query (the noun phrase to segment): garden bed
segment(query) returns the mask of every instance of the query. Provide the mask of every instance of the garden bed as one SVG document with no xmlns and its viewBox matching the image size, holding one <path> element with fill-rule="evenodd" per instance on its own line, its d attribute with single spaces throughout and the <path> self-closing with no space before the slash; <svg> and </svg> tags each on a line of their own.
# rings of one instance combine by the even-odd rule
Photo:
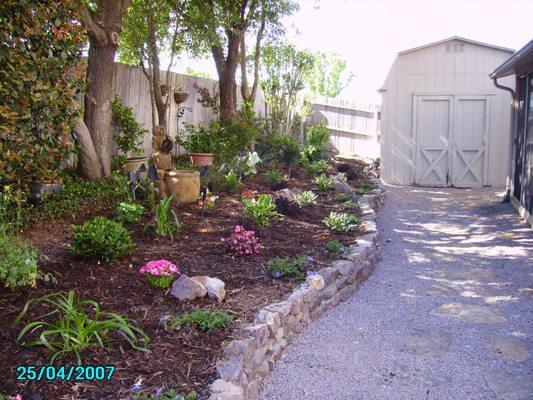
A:
<svg viewBox="0 0 533 400">
<path fill-rule="evenodd" d="M 251 322 L 258 309 L 281 300 L 302 281 L 295 278 L 274 279 L 266 270 L 265 264 L 274 257 L 295 257 L 303 254 L 313 257 L 315 262 L 307 268 L 319 269 L 340 258 L 339 254 L 329 252 L 326 248 L 327 241 L 337 239 L 347 246 L 354 243 L 359 232 L 341 233 L 331 231 L 321 222 L 330 212 L 339 210 L 339 203 L 334 200 L 336 192 L 318 193 L 317 204 L 303 208 L 297 216 L 288 216 L 266 228 L 259 228 L 243 218 L 240 192 L 233 195 L 220 193 L 215 207 L 202 218 L 196 206 L 192 205 L 176 209 L 183 226 L 181 234 L 172 241 L 168 238 L 156 236 L 150 224 L 152 215 L 148 211 L 140 222 L 126 223 L 136 245 L 130 255 L 105 264 L 76 258 L 67 251 L 71 236 L 71 223 L 78 224 L 96 215 L 90 211 L 71 219 L 39 222 L 23 236 L 49 259 L 41 264 L 43 272 L 49 272 L 57 279 L 57 283 L 39 281 L 37 288 L 12 292 L 2 288 L 0 295 L 0 341 L 3 345 L 0 361 L 0 391 L 11 395 L 22 393 L 24 399 L 115 399 L 132 397 L 130 388 L 142 378 L 141 391 L 148 394 L 162 388 L 186 392 L 194 388 L 201 399 L 208 395 L 207 387 L 215 378 L 215 364 L 224 345 L 233 339 L 239 328 Z M 74 290 L 80 297 L 97 301 L 105 311 L 115 311 L 138 322 L 150 338 L 149 353 L 139 352 L 118 341 L 105 350 L 97 347 L 84 351 L 82 357 L 84 364 L 117 366 L 112 380 L 88 382 L 47 381 L 28 383 L 16 382 L 17 365 L 47 365 L 51 355 L 43 348 L 23 349 L 15 339 L 23 325 L 13 327 L 11 323 L 29 299 L 55 292 Z M 165 258 L 177 264 L 186 276 L 208 275 L 225 281 L 227 296 L 222 304 L 207 298 L 182 303 L 164 291 L 150 286 L 138 271 L 147 261 Z M 223 309 L 235 316 L 235 321 L 229 329 L 202 333 L 190 328 L 166 330 L 162 321 L 169 316 L 176 316 L 195 309 L 219 309 Z M 220 239 L 227 236 L 235 225 L 242 225 L 257 232 L 262 248 L 260 254 L 234 259 L 222 245 Z M 302 169 L 293 167 L 288 188 L 312 189 L 311 177 Z M 243 186 L 260 194 L 273 192 L 261 172 Z M 71 365 L 76 363 L 75 356 L 61 358 L 56 364 Z M 111 217 L 114 209 L 110 208 L 98 213 Z M 364 165 L 354 162 L 355 169 L 362 171 Z M 354 182 L 354 187 L 363 182 Z"/>
</svg>

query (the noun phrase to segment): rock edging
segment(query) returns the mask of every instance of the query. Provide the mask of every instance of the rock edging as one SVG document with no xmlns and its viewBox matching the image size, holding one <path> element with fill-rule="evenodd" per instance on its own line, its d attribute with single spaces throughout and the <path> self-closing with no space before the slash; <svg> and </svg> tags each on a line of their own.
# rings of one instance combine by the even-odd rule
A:
<svg viewBox="0 0 533 400">
<path fill-rule="evenodd" d="M 286 347 L 302 329 L 309 322 L 318 318 L 325 312 L 347 299 L 356 291 L 358 286 L 372 274 L 379 255 L 379 243 L 376 221 L 377 217 L 376 210 L 384 201 L 384 190 L 378 178 L 371 177 L 370 182 L 376 184 L 377 188 L 358 198 L 366 233 L 357 239 L 357 244 L 348 248 L 344 259 L 333 262 L 330 266 L 317 271 L 324 281 L 323 288 L 319 289 L 308 281 L 296 288 L 284 301 L 268 305 L 257 312 L 252 324 L 243 328 L 241 338 L 234 340 L 227 345 L 216 367 L 218 379 L 211 384 L 209 400 L 242 400 L 256 396 L 259 392 L 260 384 L 264 377 L 268 375 Z"/>
</svg>

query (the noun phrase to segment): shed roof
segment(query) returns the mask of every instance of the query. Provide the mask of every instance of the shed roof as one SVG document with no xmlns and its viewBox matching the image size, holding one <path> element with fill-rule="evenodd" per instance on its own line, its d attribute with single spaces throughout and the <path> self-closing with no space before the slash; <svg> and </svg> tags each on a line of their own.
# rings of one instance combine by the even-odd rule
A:
<svg viewBox="0 0 533 400">
<path fill-rule="evenodd" d="M 452 41 L 460 41 L 480 46 L 494 49 L 510 53 L 514 53 L 516 51 L 513 49 L 480 42 L 469 39 L 455 36 L 435 42 L 430 43 L 420 46 L 402 51 L 398 53 L 400 55 L 419 50 L 441 44 Z"/>
<path fill-rule="evenodd" d="M 499 78 L 514 74 L 523 70 L 526 65 L 533 65 L 533 40 L 532 40 L 522 48 L 515 53 L 501 65 L 493 71 L 490 75 L 491 78 Z"/>
</svg>

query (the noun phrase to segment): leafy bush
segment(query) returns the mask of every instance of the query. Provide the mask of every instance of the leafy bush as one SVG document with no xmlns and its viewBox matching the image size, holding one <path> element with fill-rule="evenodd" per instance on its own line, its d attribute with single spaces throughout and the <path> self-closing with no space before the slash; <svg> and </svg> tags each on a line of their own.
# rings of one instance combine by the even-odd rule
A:
<svg viewBox="0 0 533 400">
<path fill-rule="evenodd" d="M 184 146 L 189 152 L 196 153 L 215 153 L 218 145 L 218 140 L 214 132 L 203 127 L 188 123 L 184 123 L 184 127 L 182 136 L 176 138 L 176 142 L 180 145 Z"/>
<path fill-rule="evenodd" d="M 280 171 L 276 169 L 272 169 L 264 173 L 266 174 L 265 175 L 266 179 L 270 184 L 276 184 L 280 183 L 283 179 L 283 173 Z"/>
<path fill-rule="evenodd" d="M 5 185 L 0 193 L 0 225 L 10 229 L 14 229 L 18 233 L 24 226 L 24 219 L 26 215 L 26 208 L 28 200 L 28 194 L 19 187 L 18 188 L 13 185 Z"/>
<path fill-rule="evenodd" d="M 349 201 L 351 198 L 351 196 L 345 193 L 340 193 L 335 196 L 335 200 L 340 203 L 343 203 Z"/>
<path fill-rule="evenodd" d="M 133 222 L 138 221 L 141 217 L 144 211 L 144 206 L 136 203 L 120 202 L 117 207 L 116 212 L 116 218 L 118 221 L 129 222 Z"/>
<path fill-rule="evenodd" d="M 329 168 L 329 164 L 324 160 L 319 160 L 308 164 L 306 164 L 306 171 L 311 175 L 312 175 L 324 172 Z"/>
<path fill-rule="evenodd" d="M 75 255 L 88 258 L 99 258 L 104 261 L 109 261 L 128 253 L 134 246 L 129 232 L 121 223 L 110 220 L 102 216 L 98 216 L 93 219 L 87 221 L 82 225 L 72 225 L 73 235 L 72 242 L 68 249 Z"/>
<path fill-rule="evenodd" d="M 344 246 L 340 241 L 335 239 L 328 242 L 326 246 L 327 250 L 334 253 L 342 253 L 344 248 Z"/>
<path fill-rule="evenodd" d="M 0 41 L 2 45 L 0 52 L 0 170 L 0 181 L 8 183 L 17 182 L 49 182 L 57 179 L 63 161 L 72 148 L 71 131 L 79 112 L 73 99 L 83 86 L 84 74 L 81 64 L 81 54 L 86 41 L 85 30 L 78 21 L 79 2 L 70 1 L 43 2 L 35 0 L 22 1 L 0 1 Z"/>
<path fill-rule="evenodd" d="M 319 191 L 325 191 L 330 190 L 333 186 L 334 182 L 332 178 L 329 177 L 323 173 L 318 177 L 313 180 L 313 182 L 316 186 Z"/>
<path fill-rule="evenodd" d="M 294 201 L 302 208 L 312 204 L 316 204 L 316 201 L 317 197 L 315 193 L 311 191 L 304 191 L 294 196 Z"/>
<path fill-rule="evenodd" d="M 242 188 L 243 185 L 239 177 L 234 171 L 230 171 L 229 173 L 224 176 L 224 179 L 221 185 L 221 190 L 222 190 L 229 193 L 234 193 L 238 191 Z"/>
<path fill-rule="evenodd" d="M 7 234 L 4 229 L 0 228 L 0 261 L 0 281 L 7 287 L 11 289 L 24 286 L 29 286 L 34 287 L 41 273 L 38 264 L 38 252 L 30 246 L 20 237 Z"/>
<path fill-rule="evenodd" d="M 170 327 L 174 329 L 181 329 L 182 326 L 193 327 L 193 326 L 201 332 L 208 332 L 214 329 L 227 329 L 232 322 L 234 317 L 223 310 L 211 311 L 197 310 L 195 311 L 186 313 L 180 316 L 173 318 L 170 322 Z"/>
<path fill-rule="evenodd" d="M 267 269 L 272 276 L 277 279 L 286 276 L 290 276 L 294 277 L 303 278 L 305 275 L 302 269 L 302 267 L 306 265 L 307 261 L 307 258 L 304 254 L 294 259 L 277 257 L 267 263 Z"/>
<path fill-rule="evenodd" d="M 279 220 L 283 220 L 283 215 L 276 211 L 276 205 L 274 204 L 272 195 L 263 194 L 257 199 L 243 198 L 244 207 L 243 209 L 245 217 L 249 219 L 259 226 L 264 227 L 269 226 L 271 219 Z"/>
<path fill-rule="evenodd" d="M 259 239 L 255 235 L 254 231 L 247 230 L 243 227 L 237 224 L 228 238 L 221 238 L 221 243 L 225 245 L 230 251 L 235 253 L 240 256 L 245 255 L 249 255 L 253 254 L 258 253 L 261 247 L 259 243 Z"/>
<path fill-rule="evenodd" d="M 305 140 L 305 145 L 301 152 L 301 157 L 304 158 L 310 162 L 317 161 L 321 160 L 324 155 L 325 145 L 329 139 L 329 132 L 326 126 L 322 121 L 312 127 L 307 133 Z"/>
<path fill-rule="evenodd" d="M 98 303 L 91 300 L 80 300 L 76 298 L 74 291 L 70 291 L 66 296 L 60 293 L 54 293 L 28 301 L 14 323 L 18 324 L 30 309 L 44 307 L 46 312 L 25 325 L 16 339 L 20 341 L 26 334 L 38 331 L 38 339 L 23 343 L 24 347 L 46 346 L 53 354 L 51 360 L 52 364 L 56 358 L 71 353 L 75 354 L 81 364 L 81 351 L 88 347 L 99 344 L 102 348 L 106 348 L 111 341 L 108 337 L 110 332 L 116 332 L 136 350 L 148 352 L 146 345 L 149 341 L 148 337 L 137 323 L 113 312 L 103 312 Z"/>
<path fill-rule="evenodd" d="M 334 212 L 330 212 L 330 214 L 322 221 L 329 229 L 339 231 L 347 232 L 356 229 L 358 224 L 359 220 L 356 216 L 351 214 Z"/>
<path fill-rule="evenodd" d="M 155 212 L 157 225 L 155 231 L 157 235 L 164 236 L 170 236 L 173 241 L 174 235 L 178 235 L 181 231 L 182 226 L 174 210 L 170 210 L 170 205 L 173 197 L 168 197 L 160 201 L 160 203 L 155 206 Z"/>
<path fill-rule="evenodd" d="M 292 135 L 288 134 L 274 137 L 269 136 L 265 137 L 258 141 L 256 147 L 262 158 L 266 158 L 268 160 L 276 160 L 280 162 L 284 162 L 291 166 L 298 162 L 300 155 L 300 146 Z"/>
<path fill-rule="evenodd" d="M 257 174 L 257 166 L 261 161 L 261 159 L 256 152 L 250 152 L 248 151 L 245 155 L 236 157 L 232 160 L 230 162 L 224 163 L 220 166 L 220 170 L 224 172 L 228 171 L 229 172 L 233 171 L 241 177 L 246 177 Z"/>
<path fill-rule="evenodd" d="M 112 103 L 112 120 L 115 127 L 113 138 L 119 149 L 126 157 L 131 155 L 138 156 L 143 152 L 141 146 L 144 135 L 148 133 L 141 123 L 137 122 L 132 108 L 124 106 L 120 98 L 116 96 Z"/>
</svg>

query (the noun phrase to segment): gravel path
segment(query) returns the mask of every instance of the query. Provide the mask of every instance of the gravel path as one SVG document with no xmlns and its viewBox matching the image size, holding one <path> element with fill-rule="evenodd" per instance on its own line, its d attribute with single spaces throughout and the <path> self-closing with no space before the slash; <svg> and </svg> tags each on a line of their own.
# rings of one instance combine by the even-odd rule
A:
<svg viewBox="0 0 533 400">
<path fill-rule="evenodd" d="M 521 221 L 510 205 L 499 204 L 500 193 L 492 189 L 431 189 L 387 187 L 387 205 L 380 210 L 378 222 L 381 236 L 382 256 L 378 267 L 372 276 L 353 297 L 308 326 L 286 350 L 273 372 L 263 383 L 260 400 L 430 399 L 506 399 L 510 400 L 533 399 L 532 319 L 533 289 L 533 232 Z"/>
</svg>

